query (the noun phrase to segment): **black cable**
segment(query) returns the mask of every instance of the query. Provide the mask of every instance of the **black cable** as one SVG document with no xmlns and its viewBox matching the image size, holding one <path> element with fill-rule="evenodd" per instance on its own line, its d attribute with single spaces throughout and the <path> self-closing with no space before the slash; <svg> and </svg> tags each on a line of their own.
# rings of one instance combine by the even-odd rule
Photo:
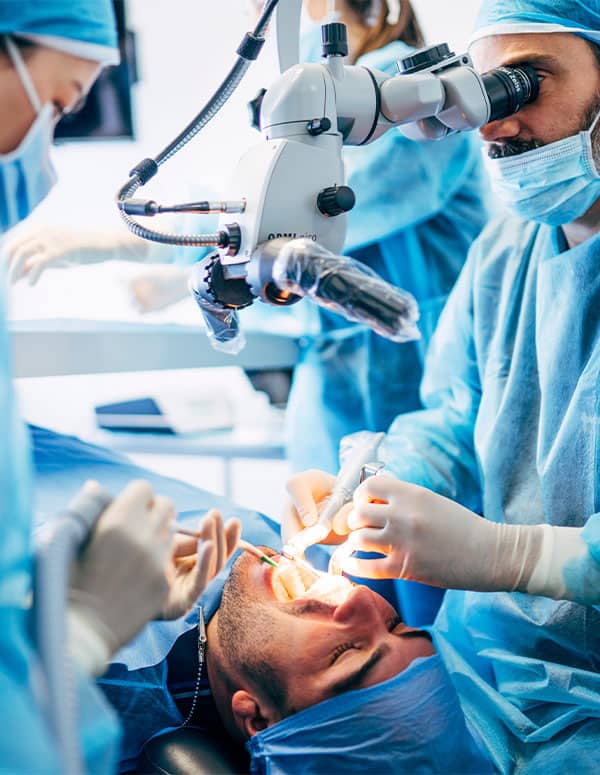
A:
<svg viewBox="0 0 600 775">
<path fill-rule="evenodd" d="M 159 171 L 159 167 L 175 155 L 208 124 L 226 103 L 239 85 L 252 61 L 256 59 L 264 43 L 264 34 L 279 0 L 267 0 L 253 32 L 245 35 L 237 50 L 237 59 L 227 76 L 202 109 L 182 131 L 154 158 L 144 159 L 131 170 L 129 179 L 117 192 L 117 202 L 121 217 L 130 231 L 142 238 L 159 243 L 188 246 L 211 246 L 226 247 L 229 243 L 229 236 L 224 230 L 216 234 L 188 234 L 180 235 L 148 229 L 134 219 L 124 211 L 123 202 L 132 196 Z"/>
</svg>

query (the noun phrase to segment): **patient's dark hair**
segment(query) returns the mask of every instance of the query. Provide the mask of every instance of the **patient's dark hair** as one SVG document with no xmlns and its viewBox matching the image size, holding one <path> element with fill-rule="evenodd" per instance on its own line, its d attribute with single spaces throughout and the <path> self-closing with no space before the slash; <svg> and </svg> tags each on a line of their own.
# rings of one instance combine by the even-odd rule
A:
<svg viewBox="0 0 600 775">
<path fill-rule="evenodd" d="M 285 717 L 293 714 L 295 710 L 288 706 L 286 687 L 280 674 L 265 660 L 260 657 L 261 647 L 272 639 L 273 621 L 267 608 L 259 603 L 252 605 L 250 610 L 245 602 L 247 598 L 239 569 L 239 565 L 236 561 L 224 585 L 217 624 L 217 636 L 225 657 L 232 669 L 238 670 L 249 680 L 263 691 L 281 715 Z M 239 687 L 227 673 L 223 677 L 230 693 L 234 693 Z"/>
</svg>

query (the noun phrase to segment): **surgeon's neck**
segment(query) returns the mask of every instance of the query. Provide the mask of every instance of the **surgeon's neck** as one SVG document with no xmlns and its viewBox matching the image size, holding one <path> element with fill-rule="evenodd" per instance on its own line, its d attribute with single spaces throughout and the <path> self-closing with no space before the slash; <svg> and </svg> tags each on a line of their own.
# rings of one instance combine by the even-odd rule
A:
<svg viewBox="0 0 600 775">
<path fill-rule="evenodd" d="M 586 213 L 579 219 L 563 226 L 563 231 L 568 244 L 569 248 L 573 248 L 591 238 L 600 232 L 600 200 L 599 198 Z"/>
</svg>

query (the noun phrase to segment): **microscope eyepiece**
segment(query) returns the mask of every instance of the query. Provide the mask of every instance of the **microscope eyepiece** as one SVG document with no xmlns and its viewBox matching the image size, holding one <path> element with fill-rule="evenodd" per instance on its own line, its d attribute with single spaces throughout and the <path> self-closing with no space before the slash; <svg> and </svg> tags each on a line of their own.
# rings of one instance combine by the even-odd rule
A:
<svg viewBox="0 0 600 775">
<path fill-rule="evenodd" d="M 503 66 L 490 71 L 481 76 L 490 104 L 490 115 L 488 121 L 498 120 L 509 116 L 517 112 L 525 105 L 534 101 L 539 93 L 539 77 L 533 67 L 527 64 L 514 66 Z"/>
</svg>

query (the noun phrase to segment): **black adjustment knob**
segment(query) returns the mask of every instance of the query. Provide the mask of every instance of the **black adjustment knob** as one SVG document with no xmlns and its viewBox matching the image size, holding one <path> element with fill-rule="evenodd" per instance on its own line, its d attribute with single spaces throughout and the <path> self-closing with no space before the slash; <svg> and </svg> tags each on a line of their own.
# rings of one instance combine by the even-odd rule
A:
<svg viewBox="0 0 600 775">
<path fill-rule="evenodd" d="M 260 130 L 260 119 L 262 103 L 267 90 L 265 88 L 261 88 L 255 97 L 247 103 L 250 116 L 250 124 L 255 129 Z"/>
<path fill-rule="evenodd" d="M 352 189 L 347 186 L 332 186 L 324 189 L 320 192 L 317 198 L 317 207 L 322 214 L 329 217 L 334 217 L 351 210 L 355 204 L 355 195 Z"/>
<path fill-rule="evenodd" d="M 307 123 L 307 132 L 312 136 L 317 136 L 324 133 L 329 131 L 332 125 L 330 119 L 326 117 L 321 117 L 323 118 L 313 119 Z"/>
<path fill-rule="evenodd" d="M 398 61 L 397 65 L 400 73 L 405 74 L 417 72 L 428 68 L 444 60 L 455 56 L 446 43 L 435 46 L 432 46 L 421 49 Z"/>
<path fill-rule="evenodd" d="M 335 56 L 342 56 L 344 57 L 348 55 L 348 48 L 346 28 L 345 24 L 336 22 L 328 24 L 322 25 L 321 29 L 322 39 L 322 49 L 324 57 Z"/>
</svg>

